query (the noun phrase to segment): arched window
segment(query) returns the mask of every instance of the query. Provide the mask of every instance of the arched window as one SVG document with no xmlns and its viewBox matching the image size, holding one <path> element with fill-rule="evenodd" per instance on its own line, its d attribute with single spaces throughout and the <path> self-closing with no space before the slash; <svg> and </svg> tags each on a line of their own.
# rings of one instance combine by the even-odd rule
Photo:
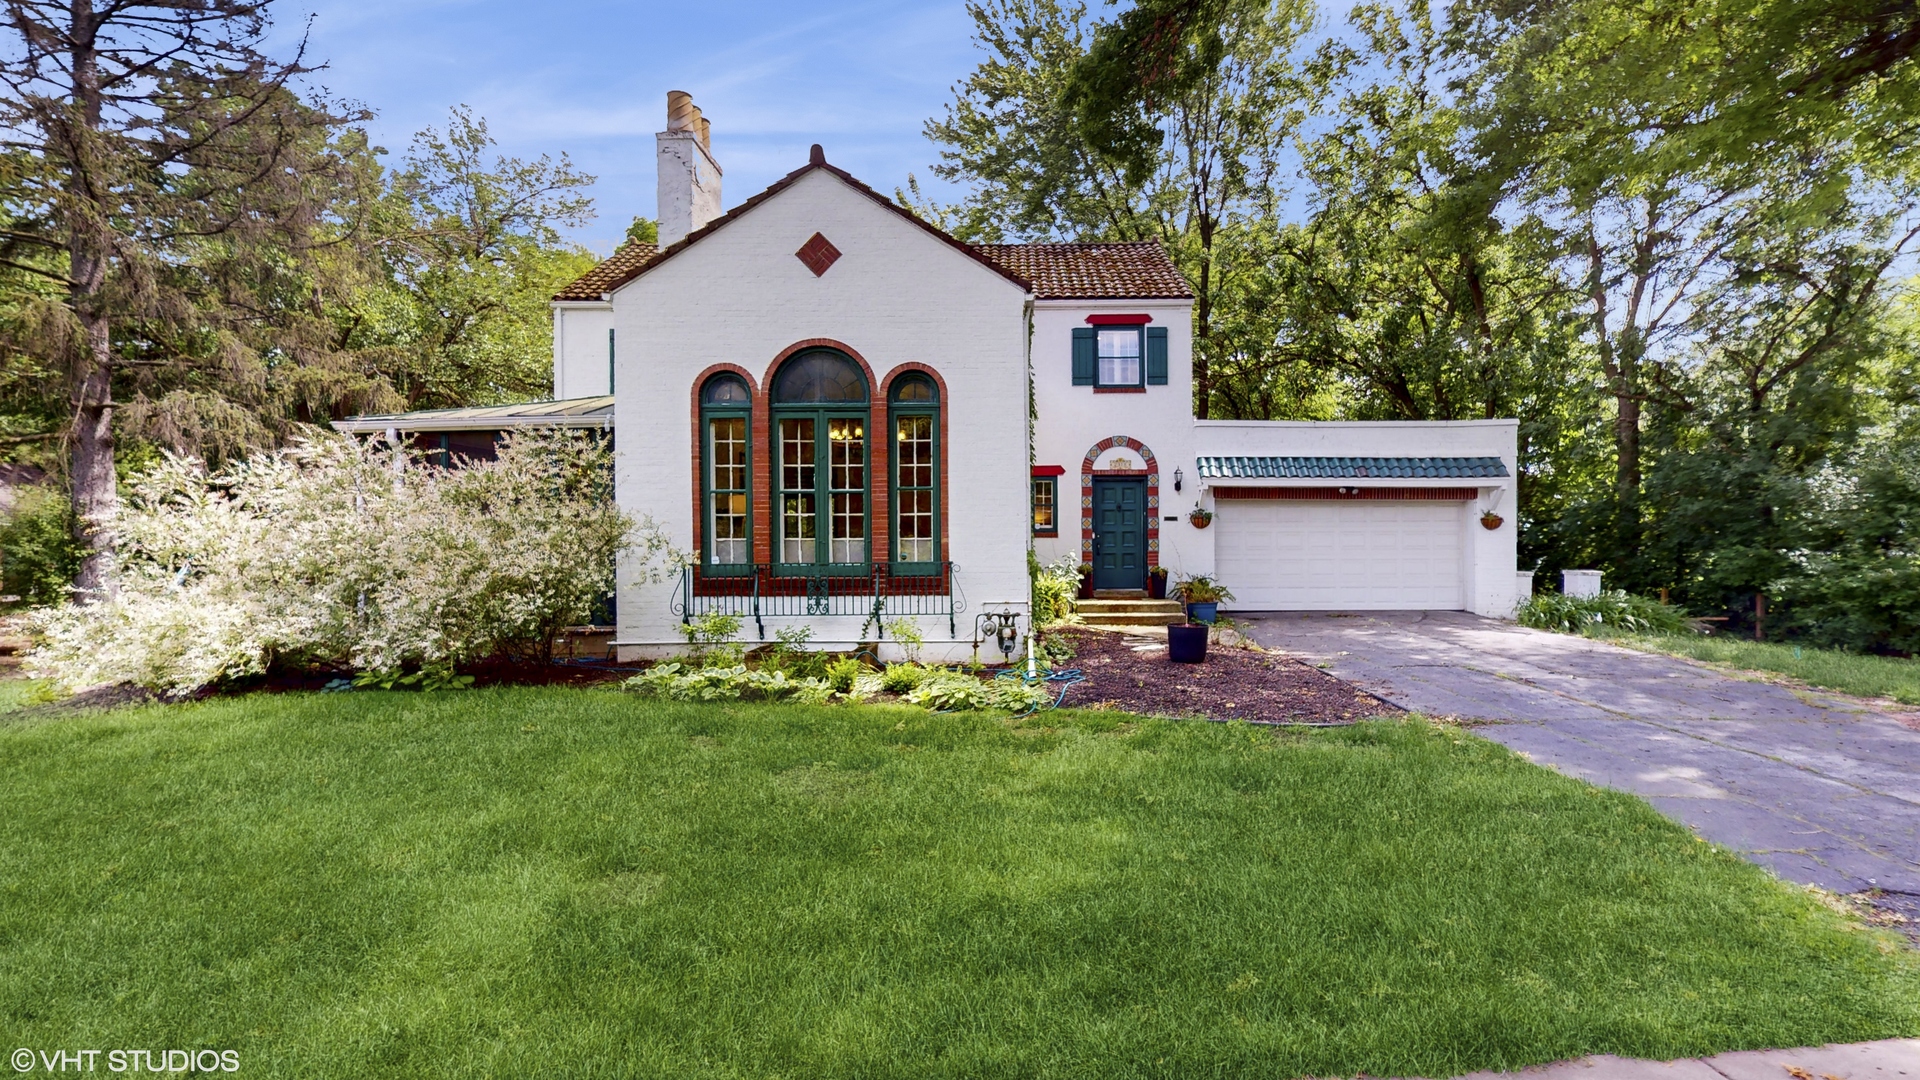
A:
<svg viewBox="0 0 1920 1080">
<path fill-rule="evenodd" d="M 919 374 L 909 374 L 893 381 L 888 418 L 893 438 L 893 511 L 894 561 L 912 572 L 918 564 L 934 564 L 940 560 L 939 521 L 939 404 L 937 388 L 931 379 Z"/>
<path fill-rule="evenodd" d="M 829 349 L 815 349 L 797 354 L 785 363 L 775 378 L 773 399 L 776 527 L 776 561 L 791 566 L 828 564 L 864 570 L 870 556 L 868 549 L 867 386 L 862 370 L 845 354 Z"/>
<path fill-rule="evenodd" d="M 717 566 L 748 564 L 751 560 L 750 500 L 750 425 L 751 395 L 745 382 L 738 375 L 723 373 L 711 377 L 701 389 L 701 406 L 706 563 Z"/>
</svg>

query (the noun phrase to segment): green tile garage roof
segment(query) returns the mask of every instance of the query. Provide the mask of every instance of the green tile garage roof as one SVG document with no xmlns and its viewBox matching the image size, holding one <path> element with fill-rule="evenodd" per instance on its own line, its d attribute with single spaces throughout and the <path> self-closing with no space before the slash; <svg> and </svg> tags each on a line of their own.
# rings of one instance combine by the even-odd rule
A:
<svg viewBox="0 0 1920 1080">
<path fill-rule="evenodd" d="M 1201 456 L 1197 461 L 1199 476 L 1204 479 L 1354 479 L 1359 478 L 1428 479 L 1504 478 L 1510 474 L 1499 457 L 1283 457 L 1261 456 Z"/>
<path fill-rule="evenodd" d="M 529 427 L 597 428 L 611 425 L 615 398 L 611 394 L 590 397 L 518 403 L 505 405 L 442 409 L 383 415 L 358 415 L 334 421 L 332 425 L 336 430 L 351 433 L 379 433 L 391 429 L 414 432 L 431 431 L 482 431 Z"/>
</svg>

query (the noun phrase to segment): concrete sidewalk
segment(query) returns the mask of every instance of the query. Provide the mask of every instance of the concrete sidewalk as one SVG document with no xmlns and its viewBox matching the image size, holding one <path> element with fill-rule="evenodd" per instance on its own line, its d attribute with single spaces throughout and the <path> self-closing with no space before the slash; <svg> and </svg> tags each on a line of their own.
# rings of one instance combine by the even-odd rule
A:
<svg viewBox="0 0 1920 1080">
<path fill-rule="evenodd" d="M 1895 1080 L 1899 1078 L 1920 1078 L 1920 1039 L 1903 1039 L 1799 1049 L 1732 1052 L 1711 1057 L 1661 1062 L 1602 1055 L 1521 1070 L 1517 1072 L 1476 1072 L 1459 1080 L 1655 1080 Z"/>
</svg>

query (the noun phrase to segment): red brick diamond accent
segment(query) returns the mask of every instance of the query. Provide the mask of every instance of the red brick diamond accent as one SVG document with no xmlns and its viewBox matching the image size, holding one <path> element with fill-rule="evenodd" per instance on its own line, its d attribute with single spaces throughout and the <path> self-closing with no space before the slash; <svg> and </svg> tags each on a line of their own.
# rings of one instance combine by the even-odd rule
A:
<svg viewBox="0 0 1920 1080">
<path fill-rule="evenodd" d="M 841 252 L 821 234 L 817 232 L 794 254 L 817 277 L 823 275 L 841 256 Z"/>
</svg>

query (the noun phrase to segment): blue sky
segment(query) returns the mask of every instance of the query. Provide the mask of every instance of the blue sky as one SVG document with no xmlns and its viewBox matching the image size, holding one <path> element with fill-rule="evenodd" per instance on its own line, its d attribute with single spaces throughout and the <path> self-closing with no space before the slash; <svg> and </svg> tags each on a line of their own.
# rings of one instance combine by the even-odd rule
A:
<svg viewBox="0 0 1920 1080">
<path fill-rule="evenodd" d="M 450 107 L 466 103 L 487 119 L 503 153 L 524 157 L 568 153 L 579 168 L 600 178 L 593 191 L 600 217 L 574 237 L 602 255 L 610 251 L 634 214 L 654 214 L 653 133 L 663 128 L 667 90 L 687 89 L 711 121 L 727 206 L 731 207 L 805 161 L 809 143 L 822 142 L 830 159 L 888 194 L 914 171 L 926 185 L 935 151 L 920 131 L 978 59 L 961 0 L 818 3 L 771 0 L 682 0 L 676 3 L 619 3 L 606 0 L 310 0 L 304 5 L 276 5 L 276 52 L 283 55 L 302 30 L 301 12 L 312 11 L 309 57 L 329 64 L 313 81 L 378 111 L 372 132 L 396 160 L 417 129 L 442 125 Z"/>
</svg>

